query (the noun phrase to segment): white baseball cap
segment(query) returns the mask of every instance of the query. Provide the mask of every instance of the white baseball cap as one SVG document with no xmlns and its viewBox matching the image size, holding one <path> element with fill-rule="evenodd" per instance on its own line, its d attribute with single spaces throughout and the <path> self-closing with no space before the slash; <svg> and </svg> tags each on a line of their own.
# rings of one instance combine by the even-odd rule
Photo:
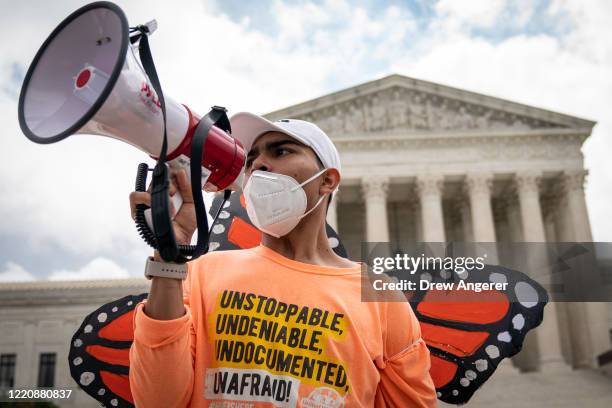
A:
<svg viewBox="0 0 612 408">
<path fill-rule="evenodd" d="M 282 119 L 272 122 L 260 116 L 246 112 L 241 112 L 234 115 L 230 118 L 230 122 L 232 131 L 231 135 L 241 142 L 246 152 L 250 150 L 252 145 L 258 137 L 268 132 L 278 132 L 283 133 L 299 141 L 312 149 L 321 161 L 325 168 L 334 168 L 341 172 L 341 166 L 338 151 L 328 135 L 313 123 L 296 119 Z"/>
</svg>

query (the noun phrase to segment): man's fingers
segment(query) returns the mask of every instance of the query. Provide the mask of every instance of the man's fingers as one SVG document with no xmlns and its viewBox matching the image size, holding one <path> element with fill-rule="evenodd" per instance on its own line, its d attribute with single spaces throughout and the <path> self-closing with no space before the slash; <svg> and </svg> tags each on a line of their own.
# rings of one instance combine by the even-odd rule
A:
<svg viewBox="0 0 612 408">
<path fill-rule="evenodd" d="M 132 192 L 130 195 L 130 203 L 131 215 L 133 219 L 135 219 L 136 211 L 136 206 L 140 204 L 148 205 L 146 206 L 151 207 L 151 195 L 147 192 Z"/>
<path fill-rule="evenodd" d="M 177 189 L 175 184 L 176 180 L 174 177 L 171 177 L 169 188 L 169 195 L 172 197 L 176 193 Z"/>
<path fill-rule="evenodd" d="M 177 185 L 178 190 L 182 197 L 185 203 L 189 203 L 193 202 L 193 197 L 191 189 L 191 185 L 188 179 L 186 171 L 182 169 L 176 172 L 175 174 Z"/>
<path fill-rule="evenodd" d="M 176 215 L 177 211 L 174 205 L 174 203 L 172 199 L 170 200 L 169 201 L 169 210 L 171 219 L 173 220 Z"/>
</svg>

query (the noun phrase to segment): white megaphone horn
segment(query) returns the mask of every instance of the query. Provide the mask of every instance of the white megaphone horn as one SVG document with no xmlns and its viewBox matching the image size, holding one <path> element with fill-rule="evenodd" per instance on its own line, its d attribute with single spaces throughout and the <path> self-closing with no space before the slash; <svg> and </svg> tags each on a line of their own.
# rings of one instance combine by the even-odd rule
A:
<svg viewBox="0 0 612 408">
<path fill-rule="evenodd" d="M 18 108 L 19 123 L 24 134 L 32 141 L 43 144 L 54 143 L 74 134 L 91 134 L 107 136 L 129 143 L 156 159 L 160 152 L 163 140 L 163 117 L 159 100 L 139 61 L 137 46 L 131 44 L 127 18 L 121 8 L 111 2 L 95 2 L 78 9 L 61 22 L 48 37 L 36 54 L 27 72 L 21 91 Z M 202 185 L 206 184 L 209 191 L 238 188 L 246 155 L 241 143 L 216 126 L 212 126 L 206 137 L 203 157 L 192 159 L 202 162 Z M 168 164 L 175 168 L 186 168 L 189 177 L 191 141 L 200 118 L 189 109 L 166 96 L 165 101 L 167 118 Z M 182 201 L 176 193 L 174 199 L 175 208 L 179 208 Z M 148 23 L 149 29 L 154 30 L 154 24 Z"/>
</svg>

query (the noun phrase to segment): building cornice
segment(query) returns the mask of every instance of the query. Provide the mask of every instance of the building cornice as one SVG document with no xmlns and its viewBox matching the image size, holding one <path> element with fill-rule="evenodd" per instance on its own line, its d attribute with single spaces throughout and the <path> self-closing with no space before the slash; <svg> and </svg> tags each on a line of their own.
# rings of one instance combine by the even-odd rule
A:
<svg viewBox="0 0 612 408">
<path fill-rule="evenodd" d="M 391 148 L 438 145 L 442 147 L 451 143 L 455 145 L 465 145 L 477 143 L 493 143 L 502 141 L 513 143 L 520 143 L 527 142 L 532 143 L 558 141 L 573 141 L 580 145 L 587 139 L 590 133 L 590 129 L 564 129 L 540 129 L 520 131 L 513 130 L 481 131 L 468 131 L 408 133 L 393 131 L 375 134 L 360 134 L 349 137 L 338 137 L 334 139 L 334 143 L 340 150 L 351 150 L 368 149 L 364 151 L 381 150 Z"/>
<path fill-rule="evenodd" d="M 42 281 L 20 282 L 12 282 L 0 283 L 0 293 L 12 291 L 33 291 L 37 290 L 46 291 L 59 290 L 82 289 L 120 288 L 139 287 L 148 286 L 148 280 L 144 278 L 130 278 L 128 279 L 87 280 L 61 281 Z"/>
<path fill-rule="evenodd" d="M 143 278 L 127 279 L 94 280 L 86 281 L 44 281 L 26 282 L 4 283 L 0 284 L 0 307 L 4 308 L 15 306 L 42 306 L 103 304 L 127 295 L 136 295 L 149 292 L 150 282 Z"/>
</svg>

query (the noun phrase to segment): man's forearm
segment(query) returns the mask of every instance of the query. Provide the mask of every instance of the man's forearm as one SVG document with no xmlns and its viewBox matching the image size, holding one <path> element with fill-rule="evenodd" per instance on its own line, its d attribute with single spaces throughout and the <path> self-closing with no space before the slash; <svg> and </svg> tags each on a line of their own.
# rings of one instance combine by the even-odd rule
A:
<svg viewBox="0 0 612 408">
<path fill-rule="evenodd" d="M 150 291 L 143 310 L 148 317 L 157 320 L 171 320 L 179 318 L 185 314 L 185 309 L 183 302 L 182 280 L 173 278 L 153 277 Z"/>
</svg>

